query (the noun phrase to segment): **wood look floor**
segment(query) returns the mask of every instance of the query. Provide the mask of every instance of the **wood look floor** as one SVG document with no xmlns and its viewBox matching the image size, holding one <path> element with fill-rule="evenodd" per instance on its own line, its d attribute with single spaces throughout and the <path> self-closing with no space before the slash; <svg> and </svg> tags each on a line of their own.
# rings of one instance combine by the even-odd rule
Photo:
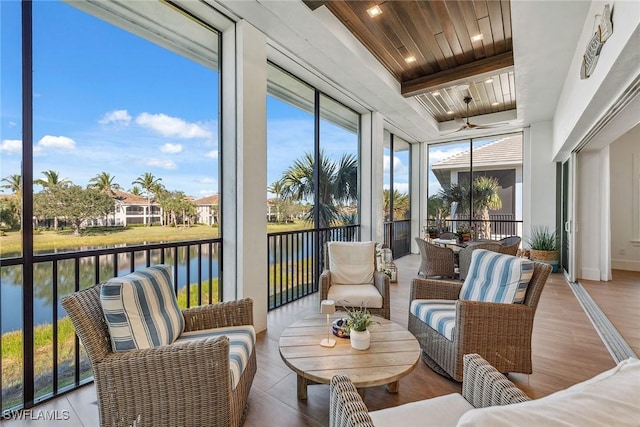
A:
<svg viewBox="0 0 640 427">
<path fill-rule="evenodd" d="M 591 377 L 614 366 L 614 362 L 561 274 L 554 274 L 546 284 L 535 319 L 533 337 L 533 375 L 509 374 L 509 378 L 533 398 L 539 398 Z M 268 330 L 259 334 L 257 344 L 258 369 L 251 392 L 245 427 L 280 426 L 328 426 L 328 385 L 314 385 L 309 387 L 307 401 L 298 401 L 296 394 L 296 376 L 281 360 L 278 349 L 280 333 L 292 322 L 318 312 L 319 308 L 318 295 L 314 295 L 273 311 L 268 314 Z M 640 331 L 636 317 L 640 304 L 640 273 L 614 272 L 614 282 L 581 282 L 638 354 Z M 435 374 L 420 361 L 414 371 L 400 380 L 399 393 L 390 395 L 383 386 L 366 389 L 365 401 L 370 410 L 374 410 L 460 391 L 461 385 Z M 0 423 L 4 426 L 98 426 L 98 414 L 94 386 L 90 385 L 34 408 L 70 412 L 70 419 L 57 421 L 7 421 Z M 391 319 L 401 325 L 407 326 L 409 284 L 419 265 L 419 255 L 409 255 L 398 260 L 399 282 L 391 287 Z"/>
</svg>

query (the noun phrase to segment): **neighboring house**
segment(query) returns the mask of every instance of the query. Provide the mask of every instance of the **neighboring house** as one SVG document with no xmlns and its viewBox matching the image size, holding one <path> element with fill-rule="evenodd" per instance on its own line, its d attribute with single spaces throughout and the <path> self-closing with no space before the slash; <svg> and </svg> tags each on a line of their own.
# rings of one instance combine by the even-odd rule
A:
<svg viewBox="0 0 640 427">
<path fill-rule="evenodd" d="M 115 204 L 113 214 L 108 216 L 105 223 L 99 225 L 112 225 L 125 226 L 135 224 L 145 224 L 150 221 L 150 223 L 161 223 L 162 211 L 158 204 L 152 201 L 150 207 L 150 216 L 146 214 L 148 208 L 147 197 L 138 196 L 121 190 L 113 190 L 113 196 Z M 103 218 L 98 221 L 102 222 Z"/>
<path fill-rule="evenodd" d="M 471 159 L 473 162 L 473 172 L 474 178 L 481 176 L 495 177 L 499 184 L 498 192 L 502 202 L 502 208 L 498 210 L 490 210 L 490 215 L 505 215 L 515 219 L 522 219 L 522 200 L 523 150 L 522 137 L 518 135 L 512 135 L 475 148 L 471 151 L 466 151 L 450 157 L 432 165 L 432 170 L 442 188 L 447 188 L 451 185 L 469 179 Z"/>
<path fill-rule="evenodd" d="M 211 226 L 219 223 L 219 197 L 218 193 L 213 195 L 209 196 L 196 200 L 193 202 L 196 206 L 197 212 L 197 223 L 200 223 Z"/>
<path fill-rule="evenodd" d="M 280 203 L 277 203 L 281 200 L 277 198 L 267 199 L 267 221 L 273 223 L 277 223 L 281 221 Z"/>
</svg>

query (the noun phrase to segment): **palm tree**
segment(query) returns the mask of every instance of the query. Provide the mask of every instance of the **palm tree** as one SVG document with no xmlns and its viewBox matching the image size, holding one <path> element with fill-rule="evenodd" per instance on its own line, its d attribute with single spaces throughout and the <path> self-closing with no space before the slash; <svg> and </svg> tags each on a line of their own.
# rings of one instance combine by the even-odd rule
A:
<svg viewBox="0 0 640 427">
<path fill-rule="evenodd" d="M 397 190 L 393 190 L 393 220 L 399 220 L 406 219 L 406 216 L 409 210 L 409 195 L 405 193 L 401 193 Z M 383 189 L 383 206 L 385 218 L 386 221 L 391 220 L 390 211 L 390 203 L 391 191 L 388 189 Z"/>
<path fill-rule="evenodd" d="M 472 187 L 473 213 L 474 219 L 478 219 L 482 221 L 476 223 L 476 232 L 479 239 L 489 239 L 491 234 L 489 209 L 496 210 L 502 207 L 501 199 L 498 193 L 499 185 L 497 178 L 483 176 L 475 179 Z"/>
<path fill-rule="evenodd" d="M 20 231 L 22 231 L 21 211 L 22 193 L 22 178 L 20 174 L 12 174 L 2 179 L 6 184 L 1 185 L 0 187 L 4 189 L 9 189 L 14 196 L 16 200 L 11 203 L 12 209 L 12 213 L 14 224 L 19 222 L 20 226 Z"/>
<path fill-rule="evenodd" d="M 51 170 L 41 172 L 45 177 L 45 179 L 38 179 L 34 180 L 34 184 L 41 185 L 45 189 L 53 189 L 57 187 L 62 187 L 67 185 L 72 182 L 66 178 L 61 179 L 59 173 L 52 170 Z"/>
<path fill-rule="evenodd" d="M 142 195 L 142 191 L 140 187 L 136 185 L 135 185 L 131 188 L 130 193 L 136 196 L 140 196 Z"/>
<path fill-rule="evenodd" d="M 147 209 L 145 213 L 145 222 L 149 227 L 151 220 L 147 221 L 147 216 L 150 216 L 151 202 L 152 195 L 155 193 L 153 191 L 155 187 L 157 189 L 156 185 L 163 179 L 155 177 L 152 173 L 146 172 L 132 182 L 132 185 L 138 185 L 144 190 L 144 194 L 147 199 Z"/>
<path fill-rule="evenodd" d="M 90 183 L 89 188 L 92 188 L 109 195 L 115 195 L 114 190 L 118 190 L 121 188 L 120 185 L 114 182 L 115 178 L 116 177 L 106 172 L 101 172 L 94 177 L 90 179 Z"/>
<path fill-rule="evenodd" d="M 295 201 L 312 200 L 316 191 L 319 197 L 319 204 L 316 208 L 313 204 L 305 216 L 305 221 L 312 222 L 317 208 L 319 220 L 317 227 L 322 228 L 328 227 L 333 223 L 338 222 L 340 217 L 340 206 L 357 201 L 357 160 L 353 154 L 345 154 L 337 161 L 327 158 L 322 151 L 319 157 L 319 182 L 317 186 L 314 181 L 314 159 L 313 154 L 307 153 L 300 159 L 295 160 L 293 164 L 284 172 L 280 181 L 282 186 L 281 198 Z"/>
<path fill-rule="evenodd" d="M 38 179 L 34 180 L 34 184 L 42 186 L 44 191 L 48 191 L 55 192 L 57 189 L 66 187 L 72 182 L 66 178 L 61 179 L 59 173 L 53 170 L 48 170 L 41 173 L 45 176 L 45 179 Z M 58 226 L 58 216 L 54 214 L 54 230 L 57 230 Z"/>
<path fill-rule="evenodd" d="M 481 221 L 476 225 L 477 238 L 489 238 L 490 234 L 489 209 L 500 209 L 502 205 L 498 192 L 499 184 L 496 178 L 482 176 L 475 179 L 471 187 L 466 180 L 459 183 L 451 184 L 449 188 L 442 189 L 439 194 L 445 205 L 450 206 L 455 202 L 457 204 L 455 216 L 458 219 L 463 218 L 476 219 Z M 473 202 L 471 206 L 471 198 Z"/>
</svg>

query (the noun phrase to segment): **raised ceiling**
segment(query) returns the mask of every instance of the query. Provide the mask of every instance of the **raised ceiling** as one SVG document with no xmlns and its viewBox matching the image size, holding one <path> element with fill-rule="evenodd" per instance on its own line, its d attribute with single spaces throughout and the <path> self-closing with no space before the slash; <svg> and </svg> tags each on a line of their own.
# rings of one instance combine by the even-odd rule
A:
<svg viewBox="0 0 640 427">
<path fill-rule="evenodd" d="M 516 102 L 513 62 L 510 0 L 436 1 L 309 1 L 304 2 L 312 10 L 323 5 L 329 9 L 343 24 L 401 84 L 402 96 L 415 97 L 421 106 L 438 122 L 450 121 L 455 117 L 467 117 L 467 107 L 463 100 L 468 95 L 474 99 L 469 105 L 468 116 L 475 116 L 517 109 Z M 381 14 L 371 18 L 367 10 L 376 5 L 381 9 Z"/>
</svg>

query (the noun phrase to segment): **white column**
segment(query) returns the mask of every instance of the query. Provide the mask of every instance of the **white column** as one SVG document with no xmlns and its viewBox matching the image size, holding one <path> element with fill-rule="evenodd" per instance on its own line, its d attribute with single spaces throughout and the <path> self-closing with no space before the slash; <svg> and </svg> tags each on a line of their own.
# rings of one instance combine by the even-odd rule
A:
<svg viewBox="0 0 640 427">
<path fill-rule="evenodd" d="M 382 115 L 376 112 L 361 115 L 360 162 L 361 171 L 360 176 L 361 181 L 360 190 L 360 210 L 361 240 L 380 242 L 384 241 L 383 228 L 383 150 L 384 120 Z"/>
<path fill-rule="evenodd" d="M 223 266 L 224 300 L 231 300 L 248 297 L 253 298 L 254 324 L 257 332 L 267 328 L 267 302 L 266 187 L 266 103 L 267 73 L 266 36 L 246 21 L 240 21 L 232 28 L 223 33 L 223 79 L 222 86 L 223 108 L 222 152 Z"/>
</svg>

